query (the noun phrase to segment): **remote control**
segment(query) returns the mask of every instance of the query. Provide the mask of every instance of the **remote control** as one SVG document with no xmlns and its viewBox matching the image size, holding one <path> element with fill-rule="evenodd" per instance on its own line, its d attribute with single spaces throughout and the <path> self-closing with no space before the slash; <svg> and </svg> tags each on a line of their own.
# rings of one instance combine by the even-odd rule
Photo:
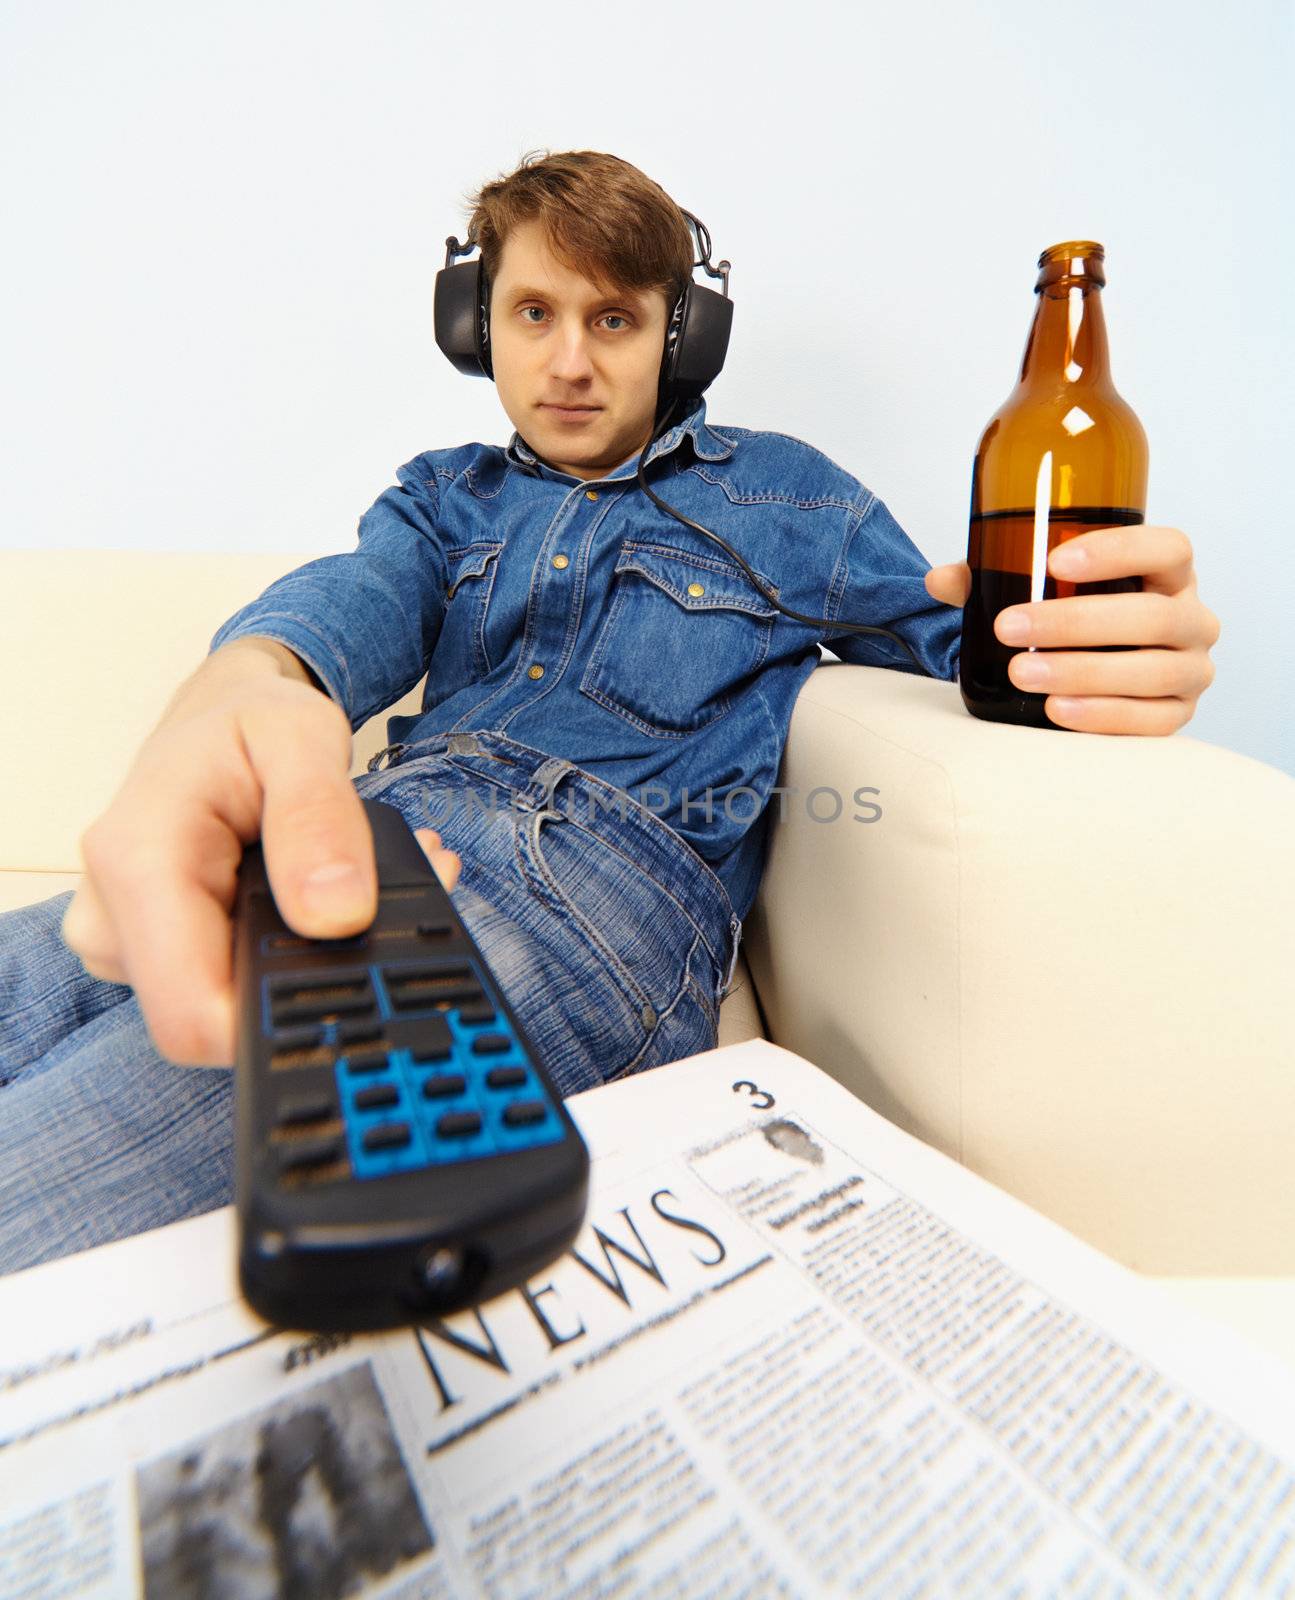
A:
<svg viewBox="0 0 1295 1600">
<path fill-rule="evenodd" d="M 291 931 L 275 907 L 259 842 L 246 849 L 239 876 L 234 945 L 239 1037 L 235 1083 L 235 1191 L 241 1291 L 252 1308 L 272 1323 L 312 1331 L 373 1330 L 398 1326 L 479 1303 L 521 1283 L 572 1244 L 584 1219 L 590 1160 L 584 1140 L 419 843 L 398 810 L 379 801 L 365 801 L 378 869 L 378 909 L 372 925 L 357 937 L 321 941 Z"/>
</svg>

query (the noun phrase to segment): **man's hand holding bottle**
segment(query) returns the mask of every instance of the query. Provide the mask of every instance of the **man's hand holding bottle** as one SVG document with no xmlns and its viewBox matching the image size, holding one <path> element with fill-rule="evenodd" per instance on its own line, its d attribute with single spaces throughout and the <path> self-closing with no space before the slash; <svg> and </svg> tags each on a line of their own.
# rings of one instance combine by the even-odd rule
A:
<svg viewBox="0 0 1295 1600">
<path fill-rule="evenodd" d="M 1139 524 L 1093 530 L 1062 543 L 1048 553 L 1048 572 L 1058 580 L 1074 583 L 1139 576 L 1142 592 L 1074 595 L 1008 607 L 995 618 L 996 637 L 1015 650 L 1007 671 L 1019 689 L 1047 694 L 1046 716 L 1060 726 L 1091 733 L 1167 735 L 1177 731 L 1193 717 L 1199 697 L 1215 678 L 1209 652 L 1219 637 L 1220 620 L 1198 597 L 1191 541 L 1175 527 Z M 925 575 L 928 593 L 945 604 L 964 607 L 972 588 L 969 564 L 958 562 L 934 567 Z M 1114 644 L 1135 647 L 1107 652 L 1098 647 Z M 1019 633 L 1010 632 L 1014 618 L 1024 625 Z"/>
</svg>

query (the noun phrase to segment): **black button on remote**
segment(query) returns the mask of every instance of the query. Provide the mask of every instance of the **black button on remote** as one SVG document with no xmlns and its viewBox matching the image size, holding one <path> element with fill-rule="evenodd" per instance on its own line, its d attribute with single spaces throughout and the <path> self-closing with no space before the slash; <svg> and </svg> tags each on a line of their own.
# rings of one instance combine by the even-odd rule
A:
<svg viewBox="0 0 1295 1600">
<path fill-rule="evenodd" d="M 534 1100 L 516 1101 L 505 1107 L 502 1121 L 509 1126 L 524 1126 L 543 1120 L 547 1113 L 547 1106 L 544 1101 Z"/>
<path fill-rule="evenodd" d="M 452 1048 L 453 1037 L 449 1024 L 441 1013 L 434 1013 L 416 1024 L 417 1038 L 412 1047 L 415 1062 L 437 1060 L 449 1054 Z"/>
<path fill-rule="evenodd" d="M 460 1001 L 478 999 L 482 992 L 480 986 L 473 979 L 451 985 L 413 984 L 389 989 L 393 1003 L 398 1009 L 429 1008 L 444 1004 L 452 1005 Z"/>
<path fill-rule="evenodd" d="M 306 999 L 313 993 L 338 993 L 348 989 L 356 991 L 367 989 L 369 980 L 365 968 L 350 968 L 322 974 L 302 971 L 279 975 L 269 981 L 269 991 L 274 1001 L 287 997 Z"/>
<path fill-rule="evenodd" d="M 278 1150 L 281 1171 L 295 1171 L 300 1169 L 330 1166 L 342 1158 L 342 1146 L 340 1138 L 336 1136 L 294 1139 L 281 1145 Z"/>
<path fill-rule="evenodd" d="M 276 1028 L 282 1025 L 310 1020 L 321 1021 L 333 1016 L 350 1016 L 359 1013 L 372 1013 L 375 1003 L 372 997 L 356 996 L 349 998 L 323 999 L 295 1001 L 274 1008 L 273 1019 Z"/>
<path fill-rule="evenodd" d="M 389 986 L 406 982 L 438 979 L 451 980 L 461 980 L 474 977 L 470 965 L 465 961 L 426 961 L 384 965 L 382 969 L 382 976 Z"/>
<path fill-rule="evenodd" d="M 411 1129 L 407 1123 L 386 1123 L 368 1130 L 363 1137 L 363 1148 L 367 1151 L 373 1151 L 402 1148 L 410 1144 L 412 1138 Z"/>
<path fill-rule="evenodd" d="M 439 1118 L 436 1124 L 436 1133 L 443 1137 L 464 1137 L 480 1131 L 483 1120 L 477 1111 L 462 1110 L 445 1114 Z"/>
<path fill-rule="evenodd" d="M 323 1036 L 321 1027 L 317 1024 L 299 1025 L 283 1028 L 276 1028 L 272 1034 L 272 1043 L 275 1050 L 286 1051 L 313 1047 L 321 1042 Z"/>
<path fill-rule="evenodd" d="M 441 1074 L 427 1079 L 423 1086 L 422 1095 L 428 1099 L 443 1098 L 463 1094 L 466 1090 L 466 1078 L 460 1074 Z"/>
<path fill-rule="evenodd" d="M 398 1104 L 400 1096 L 398 1088 L 393 1084 L 376 1084 L 359 1090 L 354 1097 L 354 1104 L 357 1109 L 366 1110 L 389 1107 Z"/>
<path fill-rule="evenodd" d="M 468 1001 L 458 1008 L 459 1019 L 464 1023 L 478 1025 L 484 1023 L 493 1023 L 496 1019 L 496 1010 L 493 1004 L 486 999 Z"/>
<path fill-rule="evenodd" d="M 348 1053 L 346 1059 L 348 1071 L 358 1074 L 368 1074 L 386 1069 L 389 1064 L 388 1052 L 384 1049 L 368 1049 Z"/>
</svg>

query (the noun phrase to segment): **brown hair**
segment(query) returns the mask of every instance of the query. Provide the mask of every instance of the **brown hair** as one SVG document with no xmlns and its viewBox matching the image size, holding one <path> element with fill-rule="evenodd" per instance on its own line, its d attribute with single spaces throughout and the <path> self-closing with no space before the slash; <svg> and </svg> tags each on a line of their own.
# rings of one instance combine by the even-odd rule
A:
<svg viewBox="0 0 1295 1600">
<path fill-rule="evenodd" d="M 682 211 L 661 187 L 631 164 L 615 156 L 589 150 L 551 154 L 541 150 L 525 156 L 517 168 L 465 198 L 471 210 L 467 236 L 479 245 L 486 277 L 494 282 L 507 235 L 516 224 L 539 220 L 546 230 L 550 248 L 563 264 L 591 281 L 620 291 L 656 289 L 666 293 L 668 314 L 690 282 L 694 257 L 692 236 Z"/>
</svg>

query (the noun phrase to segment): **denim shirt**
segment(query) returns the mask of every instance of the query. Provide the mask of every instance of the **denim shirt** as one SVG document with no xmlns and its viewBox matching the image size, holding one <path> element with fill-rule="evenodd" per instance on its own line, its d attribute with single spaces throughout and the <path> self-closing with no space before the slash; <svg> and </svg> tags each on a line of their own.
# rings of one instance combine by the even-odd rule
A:
<svg viewBox="0 0 1295 1600">
<path fill-rule="evenodd" d="M 908 654 L 888 639 L 795 622 L 772 606 L 718 545 L 672 519 L 638 489 L 635 457 L 604 478 L 587 481 L 550 468 L 515 433 L 506 449 L 477 442 L 417 455 L 359 521 L 357 549 L 312 560 L 274 583 L 217 630 L 210 649 L 247 634 L 274 638 L 305 661 L 356 729 L 427 677 L 420 715 L 388 718 L 388 742 L 408 744 L 451 730 L 494 730 L 591 771 L 661 816 L 716 871 L 740 919 L 746 916 L 762 872 L 771 797 L 795 700 L 826 646 L 844 661 L 915 671 Z M 873 491 L 813 447 L 784 434 L 708 424 L 702 399 L 652 447 L 644 470 L 656 494 L 731 543 L 783 603 L 803 614 L 889 626 L 908 640 L 932 676 L 956 678 L 961 612 L 931 599 L 922 580 L 929 565 Z"/>
</svg>

